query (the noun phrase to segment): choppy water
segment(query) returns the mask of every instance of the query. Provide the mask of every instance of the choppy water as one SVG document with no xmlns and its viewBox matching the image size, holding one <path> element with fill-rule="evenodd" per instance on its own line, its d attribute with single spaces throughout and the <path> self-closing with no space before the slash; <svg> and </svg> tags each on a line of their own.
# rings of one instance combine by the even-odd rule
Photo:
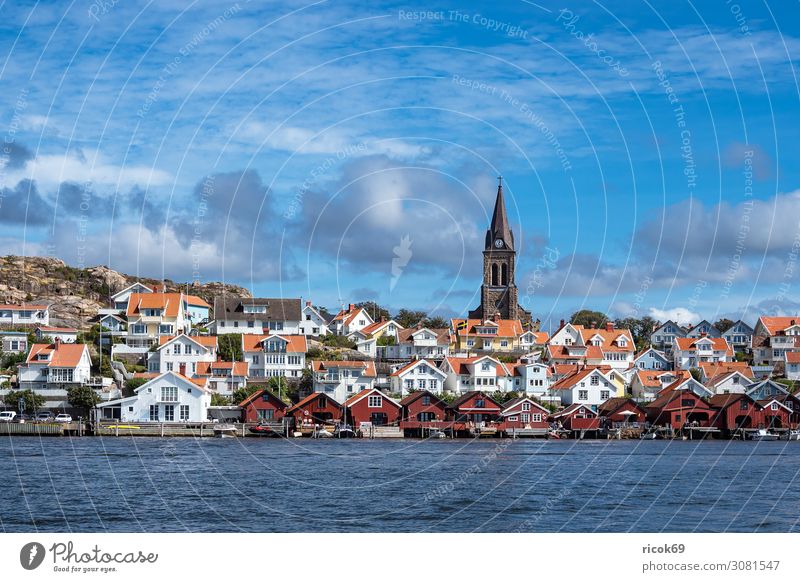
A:
<svg viewBox="0 0 800 582">
<path fill-rule="evenodd" d="M 0 529 L 10 532 L 29 531 L 255 531 L 259 532 L 354 531 L 408 532 L 429 531 L 559 531 L 582 532 L 607 531 L 797 531 L 800 514 L 797 498 L 800 446 L 798 442 L 562 441 L 438 440 L 370 441 L 247 439 L 67 438 L 1 437 L 0 450 Z"/>
</svg>

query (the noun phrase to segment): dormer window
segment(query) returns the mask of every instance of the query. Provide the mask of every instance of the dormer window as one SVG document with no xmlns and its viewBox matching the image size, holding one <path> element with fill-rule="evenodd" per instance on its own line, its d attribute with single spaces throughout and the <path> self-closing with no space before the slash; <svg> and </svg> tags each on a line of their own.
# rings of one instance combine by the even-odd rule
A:
<svg viewBox="0 0 800 582">
<path fill-rule="evenodd" d="M 482 371 L 489 371 L 491 366 L 490 362 L 486 361 L 482 363 L 481 368 Z"/>
</svg>

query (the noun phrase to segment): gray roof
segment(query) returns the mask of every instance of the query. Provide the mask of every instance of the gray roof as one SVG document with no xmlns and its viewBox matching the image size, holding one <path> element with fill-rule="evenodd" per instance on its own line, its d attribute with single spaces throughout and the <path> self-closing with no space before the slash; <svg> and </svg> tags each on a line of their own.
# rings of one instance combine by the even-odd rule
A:
<svg viewBox="0 0 800 582">
<path fill-rule="evenodd" d="M 250 320 L 267 321 L 301 321 L 301 299 L 253 298 L 223 297 L 216 297 L 214 301 L 214 317 L 218 320 L 239 320 L 246 321 Z M 244 313 L 244 305 L 267 305 L 266 313 Z"/>
</svg>

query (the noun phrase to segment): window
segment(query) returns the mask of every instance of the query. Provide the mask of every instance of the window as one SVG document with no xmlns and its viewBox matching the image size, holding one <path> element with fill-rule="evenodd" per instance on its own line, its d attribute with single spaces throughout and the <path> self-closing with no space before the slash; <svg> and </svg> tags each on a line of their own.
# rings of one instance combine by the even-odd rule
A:
<svg viewBox="0 0 800 582">
<path fill-rule="evenodd" d="M 578 400 L 588 400 L 588 391 L 586 390 L 579 390 L 578 393 Z"/>
<path fill-rule="evenodd" d="M 422 397 L 422 403 L 424 406 L 428 406 L 431 404 L 431 400 L 429 394 L 428 396 L 427 394 Z"/>
<path fill-rule="evenodd" d="M 161 388 L 161 400 L 164 402 L 178 402 L 178 394 L 177 387 L 173 386 L 165 386 Z"/>
<path fill-rule="evenodd" d="M 500 345 L 502 347 L 508 347 L 508 340 L 501 340 Z"/>
<path fill-rule="evenodd" d="M 254 328 L 255 324 L 255 322 L 251 320 L 247 322 L 247 327 L 250 328 Z"/>
<path fill-rule="evenodd" d="M 371 408 L 378 408 L 382 407 L 382 396 L 376 395 L 370 395 L 368 398 L 368 406 Z"/>
<path fill-rule="evenodd" d="M 740 410 L 748 410 L 749 406 L 749 403 L 745 400 L 741 400 L 740 403 Z"/>
<path fill-rule="evenodd" d="M 238 321 L 234 321 L 233 323 L 233 327 L 236 328 L 240 327 L 239 326 L 239 322 Z"/>
<path fill-rule="evenodd" d="M 171 362 L 167 362 L 166 365 L 166 370 L 169 372 L 173 371 L 173 363 Z"/>
<path fill-rule="evenodd" d="M 413 380 L 408 379 L 404 381 L 405 385 L 405 388 L 408 390 L 412 390 L 413 388 Z"/>
<path fill-rule="evenodd" d="M 257 411 L 257 418 L 260 420 L 273 420 L 274 416 L 274 409 L 267 409 L 265 410 L 261 409 Z"/>
<path fill-rule="evenodd" d="M 438 381 L 434 379 L 435 380 L 430 380 L 428 381 L 429 389 L 434 392 L 438 391 Z"/>
<path fill-rule="evenodd" d="M 542 414 L 540 413 L 533 413 L 531 418 L 532 422 L 541 422 L 542 420 Z"/>
<path fill-rule="evenodd" d="M 525 411 L 530 411 L 531 409 L 531 403 L 529 402 L 524 402 L 522 405 L 522 410 Z"/>
<path fill-rule="evenodd" d="M 691 399 L 682 399 L 681 402 L 681 406 L 686 407 L 690 407 L 694 406 L 694 401 Z"/>
<path fill-rule="evenodd" d="M 607 390 L 602 390 L 600 394 L 601 399 L 604 400 L 608 400 L 610 396 L 610 392 Z"/>
<path fill-rule="evenodd" d="M 158 421 L 159 419 L 159 409 L 158 405 L 150 405 L 149 410 L 149 420 L 152 421 Z"/>
<path fill-rule="evenodd" d="M 475 407 L 478 408 L 484 408 L 485 406 L 485 400 L 483 399 L 477 399 L 475 402 Z"/>
<path fill-rule="evenodd" d="M 530 415 L 526 413 L 522 413 L 524 414 L 521 414 L 521 419 L 523 423 L 528 423 L 530 420 Z"/>
<path fill-rule="evenodd" d="M 181 421 L 188 421 L 189 419 L 189 405 L 180 405 L 179 412 Z"/>
<path fill-rule="evenodd" d="M 599 378 L 595 375 L 593 375 L 590 380 L 590 384 L 591 386 L 595 386 L 599 385 Z"/>
<path fill-rule="evenodd" d="M 487 361 L 486 361 L 482 363 L 481 368 L 482 371 L 489 371 L 490 369 L 491 363 Z"/>
<path fill-rule="evenodd" d="M 165 415 L 165 421 L 169 422 L 170 421 L 174 421 L 174 417 L 175 407 L 174 405 L 165 405 L 164 409 Z"/>
<path fill-rule="evenodd" d="M 417 385 L 419 390 L 423 390 L 425 389 L 426 381 L 423 379 L 421 379 L 417 381 Z"/>
<path fill-rule="evenodd" d="M 778 404 L 774 402 L 771 405 L 771 410 L 773 411 L 777 411 L 778 409 Z"/>
</svg>

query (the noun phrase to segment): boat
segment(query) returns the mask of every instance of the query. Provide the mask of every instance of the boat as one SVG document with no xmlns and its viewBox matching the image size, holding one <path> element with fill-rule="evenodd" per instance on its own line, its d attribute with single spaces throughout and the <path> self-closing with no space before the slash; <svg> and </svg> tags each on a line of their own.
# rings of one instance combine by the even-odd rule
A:
<svg viewBox="0 0 800 582">
<path fill-rule="evenodd" d="M 432 429 L 429 434 L 429 438 L 434 438 L 432 439 L 441 438 L 446 438 L 447 435 L 442 431 L 436 429 Z"/>
<path fill-rule="evenodd" d="M 237 435 L 237 431 L 235 425 L 225 424 L 216 424 L 213 428 L 213 432 L 215 437 L 220 438 L 235 438 Z"/>
<path fill-rule="evenodd" d="M 353 438 L 356 434 L 350 425 L 338 425 L 334 431 L 333 435 L 337 438 Z"/>
<path fill-rule="evenodd" d="M 778 440 L 779 436 L 776 434 L 768 432 L 766 429 L 759 429 L 755 432 L 750 434 L 749 437 L 751 440 L 766 441 L 771 441 Z"/>
<path fill-rule="evenodd" d="M 659 438 L 659 434 L 653 431 L 654 432 L 641 433 L 640 438 L 643 440 L 655 440 Z"/>
<path fill-rule="evenodd" d="M 135 425 L 118 424 L 116 425 L 109 425 L 105 427 L 108 429 L 128 429 L 126 430 L 135 429 L 139 429 L 142 427 Z"/>
<path fill-rule="evenodd" d="M 267 424 L 260 424 L 249 427 L 249 432 L 255 435 L 262 436 L 281 436 L 271 425 Z"/>
<path fill-rule="evenodd" d="M 790 430 L 782 435 L 782 440 L 793 441 L 800 441 L 800 430 Z"/>
<path fill-rule="evenodd" d="M 323 428 L 318 430 L 314 433 L 314 437 L 317 438 L 331 438 L 334 436 L 332 432 L 329 431 L 325 428 Z"/>
</svg>

